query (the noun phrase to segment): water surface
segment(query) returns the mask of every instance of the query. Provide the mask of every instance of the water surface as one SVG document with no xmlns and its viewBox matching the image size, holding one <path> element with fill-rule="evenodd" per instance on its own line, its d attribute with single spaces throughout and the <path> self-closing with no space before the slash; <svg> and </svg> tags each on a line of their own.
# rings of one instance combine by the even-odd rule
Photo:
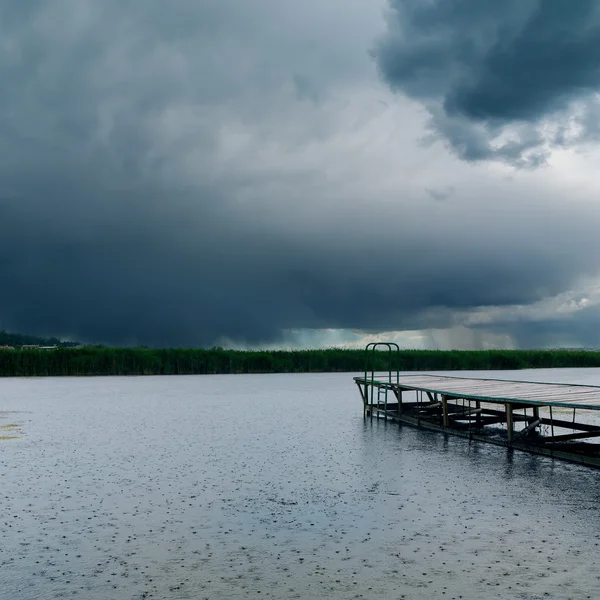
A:
<svg viewBox="0 0 600 600">
<path fill-rule="evenodd" d="M 600 598 L 600 472 L 580 466 L 376 420 L 363 420 L 359 396 L 350 374 L 0 379 L 0 425 L 10 425 L 10 439 L 0 440 L 0 598 L 25 600 L 75 597 L 88 599 L 315 598 L 473 598 L 559 599 Z M 600 369 L 489 373 L 484 376 L 600 384 Z"/>
</svg>

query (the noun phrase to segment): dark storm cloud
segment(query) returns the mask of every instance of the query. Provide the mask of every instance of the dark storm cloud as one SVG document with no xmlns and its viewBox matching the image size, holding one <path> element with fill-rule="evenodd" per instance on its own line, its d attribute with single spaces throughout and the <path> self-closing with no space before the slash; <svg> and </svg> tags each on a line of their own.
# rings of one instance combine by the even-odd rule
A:
<svg viewBox="0 0 600 600">
<path fill-rule="evenodd" d="M 598 212 L 577 203 L 565 215 L 559 192 L 523 190 L 506 182 L 491 190 L 486 182 L 458 188 L 433 172 L 425 182 L 404 184 L 401 177 L 386 187 L 379 180 L 388 173 L 379 166 L 394 149 L 373 139 L 389 128 L 366 129 L 379 91 L 354 110 L 353 98 L 368 95 L 376 83 L 367 51 L 380 28 L 380 9 L 369 0 L 337 0 L 282 4 L 281 0 L 132 1 L 42 0 L 1 3 L 0 21 L 0 329 L 118 344 L 211 345 L 223 337 L 253 344 L 281 339 L 282 330 L 304 328 L 356 328 L 370 331 L 445 327 L 453 322 L 453 312 L 477 306 L 529 303 L 563 291 L 582 275 L 596 273 Z"/>
<path fill-rule="evenodd" d="M 565 143 L 565 130 L 559 125 L 550 139 L 545 139 L 537 125 L 544 119 L 572 108 L 574 103 L 589 103 L 583 114 L 594 113 L 594 96 L 600 89 L 600 70 L 597 57 L 600 53 L 600 8 L 596 0 L 581 0 L 571 3 L 560 0 L 420 0 L 389 0 L 388 28 L 374 52 L 381 73 L 391 87 L 429 105 L 434 129 L 447 139 L 458 154 L 468 160 L 496 158 L 518 165 L 534 166 L 545 159 L 547 151 L 542 142 L 558 144 Z M 493 142 L 506 125 L 516 126 L 511 141 Z M 579 121 L 584 128 L 578 139 L 597 135 L 597 127 L 584 127 L 589 116 L 583 116 Z"/>
<path fill-rule="evenodd" d="M 339 82 L 369 66 L 363 47 L 351 50 L 352 32 L 324 53 L 317 46 L 331 26 L 320 21 L 337 14 L 338 5 L 282 8 L 276 0 L 259 0 L 245 4 L 230 0 L 178 0 L 168 5 L 161 1 L 103 2 L 43 0 L 24 3 L 7 1 L 0 8 L 0 75 L 4 84 L 0 100 L 0 326 L 12 330 L 72 336 L 79 339 L 117 343 L 210 344 L 222 335 L 255 340 L 275 338 L 282 326 L 316 318 L 281 287 L 288 259 L 302 261 L 302 256 L 285 256 L 285 242 L 273 224 L 275 209 L 286 197 L 273 197 L 272 187 L 288 185 L 277 172 L 256 175 L 257 168 L 221 157 L 229 152 L 222 135 L 234 125 L 263 127 L 265 138 L 286 119 L 279 105 L 297 98 L 315 103 L 322 97 L 322 84 L 334 72 Z M 358 14 L 346 19 L 347 27 L 366 21 Z M 276 218 L 285 219 L 285 208 L 280 206 Z M 314 132 L 301 132 L 299 138 L 311 139 Z M 233 134 L 233 150 L 241 137 Z"/>
</svg>

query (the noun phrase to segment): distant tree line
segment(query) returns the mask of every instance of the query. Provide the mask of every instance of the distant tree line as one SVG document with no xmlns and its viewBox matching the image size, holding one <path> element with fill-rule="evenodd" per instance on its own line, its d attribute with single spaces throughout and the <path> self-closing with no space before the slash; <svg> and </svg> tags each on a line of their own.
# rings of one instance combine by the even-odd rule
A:
<svg viewBox="0 0 600 600">
<path fill-rule="evenodd" d="M 65 376 L 132 375 L 215 374 L 337 372 L 361 372 L 365 367 L 365 353 L 361 350 L 334 349 L 285 351 L 246 351 L 214 349 L 168 349 L 92 347 L 74 348 L 60 347 L 54 350 L 0 350 L 0 376 Z M 441 351 L 403 350 L 393 368 L 399 367 L 401 371 L 466 370 L 489 370 L 564 367 L 600 367 L 600 351 L 543 350 Z M 373 356 L 373 368 L 378 371 L 388 370 L 388 356 L 386 352 L 376 352 Z"/>
<path fill-rule="evenodd" d="M 55 337 L 46 338 L 35 336 L 26 335 L 6 332 L 7 331 L 0 331 L 0 346 L 12 346 L 17 347 L 25 345 L 52 346 L 70 347 L 80 345 L 76 342 L 64 342 Z"/>
</svg>

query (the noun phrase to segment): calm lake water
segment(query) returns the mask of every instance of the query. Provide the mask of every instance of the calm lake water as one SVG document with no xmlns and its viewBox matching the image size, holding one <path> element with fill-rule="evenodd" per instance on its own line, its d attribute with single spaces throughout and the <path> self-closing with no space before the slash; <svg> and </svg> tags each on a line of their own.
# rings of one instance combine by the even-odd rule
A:
<svg viewBox="0 0 600 600">
<path fill-rule="evenodd" d="M 363 421 L 359 394 L 349 374 L 288 375 L 0 379 L 0 436 L 20 438 L 0 440 L 0 596 L 4 600 L 75 598 L 99 600 L 256 598 L 341 599 L 351 598 L 600 599 L 600 471 L 376 420 Z M 600 369 L 487 373 L 483 376 L 600 384 Z"/>
</svg>

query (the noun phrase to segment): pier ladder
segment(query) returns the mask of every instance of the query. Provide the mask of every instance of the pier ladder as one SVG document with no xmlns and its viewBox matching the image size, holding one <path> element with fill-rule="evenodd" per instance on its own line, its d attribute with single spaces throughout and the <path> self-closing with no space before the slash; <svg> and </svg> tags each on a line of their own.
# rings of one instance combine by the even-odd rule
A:
<svg viewBox="0 0 600 600">
<path fill-rule="evenodd" d="M 400 348 L 396 343 L 384 342 L 374 342 L 367 344 L 365 350 L 365 366 L 363 396 L 364 408 L 364 416 L 366 416 L 368 411 L 372 419 L 374 411 L 375 389 L 377 387 L 377 417 L 382 404 L 384 408 L 384 413 L 387 418 L 388 393 L 394 383 L 399 384 L 400 360 Z M 387 348 L 387 375 L 376 381 L 375 377 L 376 368 L 383 352 L 382 348 Z"/>
</svg>

